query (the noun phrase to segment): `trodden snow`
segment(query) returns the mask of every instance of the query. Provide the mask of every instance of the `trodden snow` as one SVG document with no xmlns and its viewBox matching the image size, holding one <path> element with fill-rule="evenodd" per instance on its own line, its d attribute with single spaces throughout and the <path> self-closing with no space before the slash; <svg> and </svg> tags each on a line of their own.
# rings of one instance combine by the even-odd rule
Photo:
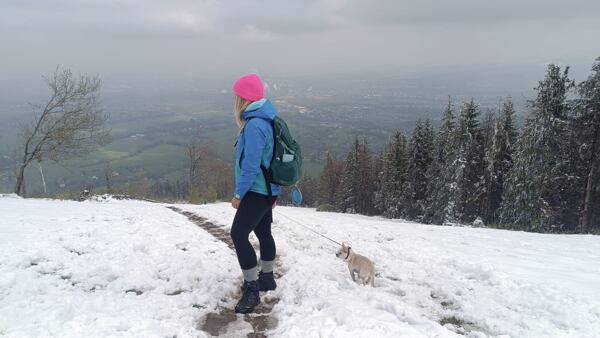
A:
<svg viewBox="0 0 600 338">
<path fill-rule="evenodd" d="M 278 324 L 266 334 L 276 337 L 453 337 L 600 337 L 600 237 L 580 235 L 550 235 L 475 228 L 433 226 L 366 216 L 317 212 L 313 209 L 276 207 L 273 226 L 282 273 L 275 295 L 280 299 L 272 310 Z M 168 204 L 115 200 L 82 202 L 28 199 L 0 195 L 0 337 L 201 337 L 210 335 L 200 330 L 203 317 L 221 307 L 233 307 L 241 276 L 235 255 L 229 247 L 189 221 L 186 217 L 167 208 Z M 377 269 L 376 288 L 361 286 L 351 280 L 345 262 L 335 256 L 336 246 L 299 226 L 297 222 L 337 240 L 349 243 L 355 251 L 373 259 Z M 225 227 L 230 227 L 235 211 L 226 203 L 204 205 L 174 205 Z M 242 336 L 249 332 L 240 315 L 227 334 Z"/>
</svg>

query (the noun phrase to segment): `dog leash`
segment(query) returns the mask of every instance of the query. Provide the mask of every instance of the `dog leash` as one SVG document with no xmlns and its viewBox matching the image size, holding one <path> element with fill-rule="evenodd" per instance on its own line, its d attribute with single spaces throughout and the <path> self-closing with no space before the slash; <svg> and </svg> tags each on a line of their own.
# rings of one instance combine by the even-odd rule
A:
<svg viewBox="0 0 600 338">
<path fill-rule="evenodd" d="M 336 245 L 342 246 L 342 244 L 318 232 L 309 227 L 304 225 L 297 221 L 293 219 L 274 210 L 273 211 L 279 216 L 281 216 L 293 222 L 318 235 L 332 242 L 338 244 Z"/>
</svg>

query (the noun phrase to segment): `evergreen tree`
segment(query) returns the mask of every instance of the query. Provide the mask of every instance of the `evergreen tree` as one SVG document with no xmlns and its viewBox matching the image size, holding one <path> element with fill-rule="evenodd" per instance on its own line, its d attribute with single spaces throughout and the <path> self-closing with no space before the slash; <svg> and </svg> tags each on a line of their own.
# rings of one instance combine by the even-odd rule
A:
<svg viewBox="0 0 600 338">
<path fill-rule="evenodd" d="M 408 157 L 407 183 L 404 196 L 405 208 L 407 218 L 420 220 L 424 217 L 428 198 L 428 178 L 427 173 L 433 161 L 434 155 L 434 132 L 430 121 L 428 119 L 424 121 L 418 120 L 409 144 Z"/>
<path fill-rule="evenodd" d="M 568 78 L 568 66 L 563 72 L 557 65 L 549 65 L 545 78 L 541 81 L 536 89 L 537 93 L 536 99 L 530 103 L 531 111 L 519 138 L 514 156 L 514 167 L 505 183 L 503 200 L 500 212 L 501 222 L 517 225 L 531 231 L 549 231 L 556 227 L 560 227 L 565 209 L 563 191 L 560 191 L 568 184 L 571 177 L 567 171 L 572 164 L 566 156 L 571 153 L 565 150 L 565 139 L 569 137 L 569 109 L 566 98 L 574 83 Z"/>
<path fill-rule="evenodd" d="M 359 139 L 355 138 L 353 145 L 349 152 L 343 165 L 342 175 L 340 177 L 340 182 L 336 190 L 335 197 L 336 207 L 340 212 L 355 213 L 356 202 L 355 199 L 357 194 L 358 172 L 358 159 Z"/>
<path fill-rule="evenodd" d="M 403 192 L 405 188 L 408 165 L 406 139 L 401 131 L 397 131 L 387 145 L 382 157 L 381 170 L 376 198 L 377 207 L 385 217 L 393 218 L 397 218 L 401 216 L 403 204 L 402 199 Z"/>
<path fill-rule="evenodd" d="M 316 197 L 318 190 L 317 184 L 318 186 L 317 180 L 312 177 L 308 176 L 305 173 L 300 180 L 299 185 L 302 191 L 302 206 L 315 207 L 317 203 Z"/>
<path fill-rule="evenodd" d="M 579 221 L 579 229 L 582 233 L 590 231 L 598 232 L 600 229 L 600 194 L 598 190 L 598 184 L 600 177 L 599 169 L 600 163 L 600 58 L 596 58 L 596 62 L 592 67 L 592 73 L 587 80 L 580 84 L 578 90 L 581 98 L 578 100 L 577 104 L 579 115 L 577 119 L 577 126 L 581 136 L 578 149 L 582 149 L 583 167 L 583 183 L 581 203 L 582 205 L 581 217 Z"/>
<path fill-rule="evenodd" d="M 555 198 L 555 202 L 557 214 L 554 223 L 555 226 L 550 231 L 558 231 L 571 233 L 577 231 L 580 220 L 582 203 L 582 188 L 585 183 L 585 176 L 583 162 L 581 156 L 579 143 L 582 132 L 577 126 L 576 111 L 574 108 L 572 100 L 567 100 L 565 122 L 563 128 L 563 139 L 559 146 L 559 162 L 554 174 L 554 180 L 552 190 L 558 194 Z"/>
<path fill-rule="evenodd" d="M 479 108 L 473 100 L 463 105 L 458 121 L 458 125 L 455 131 L 455 144 L 457 152 L 449 167 L 450 172 L 453 176 L 451 182 L 451 192 L 449 202 L 446 208 L 446 221 L 453 222 L 471 222 L 478 216 L 480 201 L 484 194 L 483 183 L 484 156 L 483 141 L 483 136 L 478 118 L 479 114 Z"/>
<path fill-rule="evenodd" d="M 374 199 L 373 206 L 375 214 L 382 214 L 384 210 L 380 202 L 380 193 L 382 185 L 383 171 L 384 151 L 380 152 L 374 156 L 373 170 L 374 188 Z"/>
<path fill-rule="evenodd" d="M 448 103 L 442 115 L 442 123 L 438 131 L 435 142 L 435 146 L 433 162 L 428 171 L 428 184 L 429 198 L 428 207 L 426 213 L 425 221 L 437 224 L 444 224 L 445 220 L 447 206 L 449 205 L 451 193 L 453 188 L 452 181 L 453 176 L 448 169 L 448 166 L 451 162 L 455 154 L 455 138 L 456 118 L 454 112 L 454 107 L 449 97 Z"/>
<path fill-rule="evenodd" d="M 483 172 L 481 185 L 482 195 L 478 202 L 480 203 L 478 215 L 487 225 L 491 220 L 490 209 L 490 199 L 492 199 L 491 185 L 494 175 L 491 155 L 494 142 L 495 130 L 497 119 L 496 114 L 491 110 L 488 111 L 484 117 L 481 125 L 482 141 L 482 147 L 484 154 L 482 165 L 483 167 Z"/>
<path fill-rule="evenodd" d="M 486 154 L 486 166 L 485 170 L 486 188 L 486 196 L 482 208 L 482 216 L 486 223 L 496 222 L 496 212 L 500 206 L 503 190 L 504 182 L 512 166 L 512 155 L 515 145 L 517 137 L 517 132 L 514 123 L 514 117 L 515 111 L 511 100 L 509 99 L 502 103 L 499 116 L 496 120 L 493 132 L 493 139 L 491 144 L 487 147 Z"/>
<path fill-rule="evenodd" d="M 326 204 L 334 206 L 336 205 L 336 197 L 335 195 L 341 179 L 341 174 L 343 170 L 343 162 L 336 160 L 328 151 L 327 154 L 324 167 L 319 178 L 318 187 L 318 193 L 317 200 L 319 205 Z"/>
<path fill-rule="evenodd" d="M 337 196 L 337 207 L 343 212 L 367 214 L 368 215 L 374 213 L 375 209 L 374 205 L 375 185 L 375 174 L 373 170 L 373 164 L 371 161 L 371 156 L 366 139 L 355 138 L 354 144 L 347 157 L 341 179 Z"/>
</svg>

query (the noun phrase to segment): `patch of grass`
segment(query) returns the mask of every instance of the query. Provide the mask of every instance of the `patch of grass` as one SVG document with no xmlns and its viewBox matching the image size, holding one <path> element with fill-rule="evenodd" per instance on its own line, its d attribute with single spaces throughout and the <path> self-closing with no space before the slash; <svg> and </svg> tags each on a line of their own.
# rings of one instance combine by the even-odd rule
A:
<svg viewBox="0 0 600 338">
<path fill-rule="evenodd" d="M 334 212 L 338 210 L 332 205 L 328 204 L 327 204 L 322 204 L 317 207 L 316 211 L 323 212 Z"/>
<path fill-rule="evenodd" d="M 442 318 L 439 322 L 442 326 L 449 324 L 456 328 L 456 332 L 462 334 L 475 331 L 484 333 L 489 334 L 483 329 L 472 322 L 465 320 L 454 315 L 453 315 Z"/>
<path fill-rule="evenodd" d="M 172 292 L 166 293 L 166 295 L 171 296 L 175 296 L 180 294 L 184 292 L 185 292 L 185 291 L 181 289 L 178 289 Z"/>
<path fill-rule="evenodd" d="M 76 191 L 65 191 L 67 192 L 62 192 L 53 194 L 49 196 L 47 196 L 51 199 L 65 200 L 69 200 L 78 201 L 81 195 L 81 193 Z"/>
<path fill-rule="evenodd" d="M 146 172 L 151 172 L 159 174 L 163 174 L 180 168 L 186 163 L 185 151 L 185 147 L 169 144 L 160 144 L 156 146 L 145 150 L 133 156 L 114 161 L 113 166 L 133 168 L 144 168 Z"/>
<path fill-rule="evenodd" d="M 439 323 L 443 326 L 443 325 L 450 324 L 463 328 L 466 322 L 462 319 L 459 318 L 455 316 L 448 316 L 450 317 L 445 317 L 441 319 Z"/>
</svg>

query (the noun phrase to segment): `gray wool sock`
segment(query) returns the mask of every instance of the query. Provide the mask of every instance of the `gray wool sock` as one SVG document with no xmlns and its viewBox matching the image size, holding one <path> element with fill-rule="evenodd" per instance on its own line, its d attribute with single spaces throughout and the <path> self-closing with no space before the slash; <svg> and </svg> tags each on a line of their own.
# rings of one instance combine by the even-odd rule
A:
<svg viewBox="0 0 600 338">
<path fill-rule="evenodd" d="M 250 282 L 251 281 L 255 281 L 258 279 L 258 275 L 257 274 L 258 268 L 256 267 L 252 267 L 254 268 L 242 270 L 243 274 L 245 280 Z"/>
<path fill-rule="evenodd" d="M 275 260 L 267 261 L 261 260 L 261 271 L 265 273 L 273 272 L 275 265 Z"/>
</svg>

